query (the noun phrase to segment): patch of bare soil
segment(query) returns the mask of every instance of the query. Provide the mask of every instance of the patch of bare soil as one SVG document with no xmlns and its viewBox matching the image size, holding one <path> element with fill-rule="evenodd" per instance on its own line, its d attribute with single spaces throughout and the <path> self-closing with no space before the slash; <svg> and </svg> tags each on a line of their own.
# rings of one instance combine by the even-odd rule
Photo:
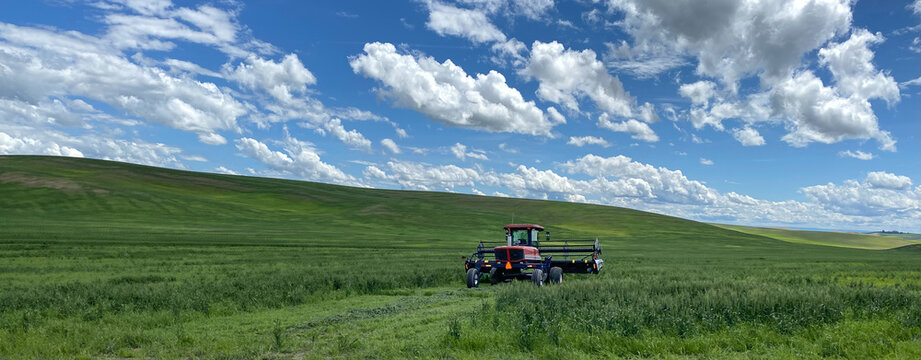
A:
<svg viewBox="0 0 921 360">
<path fill-rule="evenodd" d="M 79 184 L 67 179 L 45 178 L 27 175 L 19 172 L 5 172 L 0 174 L 0 183 L 20 183 L 23 187 L 37 188 L 41 187 L 61 190 L 66 191 L 79 191 L 83 189 Z"/>
</svg>

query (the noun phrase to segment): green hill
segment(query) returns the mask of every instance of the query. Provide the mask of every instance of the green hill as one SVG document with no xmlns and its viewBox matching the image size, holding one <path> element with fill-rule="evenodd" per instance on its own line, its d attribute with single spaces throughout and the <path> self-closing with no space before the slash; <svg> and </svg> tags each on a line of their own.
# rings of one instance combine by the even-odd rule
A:
<svg viewBox="0 0 921 360">
<path fill-rule="evenodd" d="M 763 236 L 789 242 L 807 244 L 877 250 L 890 249 L 917 244 L 911 236 L 883 236 L 846 232 L 820 231 L 810 231 L 779 228 L 769 228 L 742 226 L 736 225 L 714 224 L 716 226 L 727 229 L 755 235 Z M 903 235 L 913 235 L 911 234 L 899 234 Z"/>
<path fill-rule="evenodd" d="M 547 358 L 689 357 L 698 358 L 882 357 L 909 358 L 921 356 L 921 277 L 917 272 L 917 251 L 875 251 L 792 243 L 672 217 L 607 206 L 442 193 L 365 189 L 297 181 L 189 172 L 89 159 L 0 155 L 0 358 Z M 600 237 L 606 266 L 600 275 L 568 275 L 563 284 L 538 288 L 524 282 L 465 289 L 461 256 L 469 255 L 478 241 L 503 239 L 503 225 L 514 221 L 545 224 L 555 238 Z"/>
<path fill-rule="evenodd" d="M 603 237 L 607 246 L 626 247 L 655 242 L 662 246 L 694 238 L 693 249 L 725 246 L 772 247 L 777 245 L 760 237 L 743 235 L 698 222 L 627 209 L 605 206 L 444 193 L 366 189 L 308 182 L 190 172 L 89 159 L 20 156 L 0 156 L 0 209 L 7 239 L 55 241 L 104 241 L 131 244 L 142 243 L 152 238 L 136 232 L 142 229 L 155 235 L 154 242 L 237 244 L 329 244 L 364 247 L 368 245 L 444 247 L 469 250 L 480 240 L 502 240 L 504 223 L 531 222 L 544 224 L 556 236 Z M 95 229 L 105 227 L 103 234 L 73 230 L 85 227 Z"/>
</svg>

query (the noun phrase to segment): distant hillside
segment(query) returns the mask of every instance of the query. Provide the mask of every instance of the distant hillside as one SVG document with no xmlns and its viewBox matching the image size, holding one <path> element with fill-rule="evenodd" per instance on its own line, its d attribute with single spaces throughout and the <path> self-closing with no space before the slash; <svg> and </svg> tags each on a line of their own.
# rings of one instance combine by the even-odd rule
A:
<svg viewBox="0 0 921 360">
<path fill-rule="evenodd" d="M 888 237 L 906 240 L 914 240 L 921 241 L 921 234 L 908 233 L 900 232 L 871 232 L 867 235 Z"/>
<path fill-rule="evenodd" d="M 767 228 L 717 224 L 716 226 L 745 233 L 773 238 L 779 240 L 797 243 L 864 249 L 891 249 L 918 244 L 912 240 L 921 240 L 921 237 L 912 237 L 913 234 L 864 234 L 845 232 L 819 231 L 794 230 L 790 229 Z"/>
</svg>

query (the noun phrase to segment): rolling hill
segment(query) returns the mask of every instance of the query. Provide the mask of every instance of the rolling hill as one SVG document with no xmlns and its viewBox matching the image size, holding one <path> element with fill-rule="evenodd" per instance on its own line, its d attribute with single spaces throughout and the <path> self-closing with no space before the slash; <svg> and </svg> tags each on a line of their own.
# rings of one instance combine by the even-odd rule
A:
<svg viewBox="0 0 921 360">
<path fill-rule="evenodd" d="M 812 231 L 777 228 L 768 228 L 719 224 L 713 225 L 727 229 L 755 235 L 763 236 L 789 242 L 807 244 L 877 250 L 891 249 L 918 244 L 910 234 L 898 234 L 903 236 L 874 235 L 849 232 L 819 231 Z"/>
</svg>

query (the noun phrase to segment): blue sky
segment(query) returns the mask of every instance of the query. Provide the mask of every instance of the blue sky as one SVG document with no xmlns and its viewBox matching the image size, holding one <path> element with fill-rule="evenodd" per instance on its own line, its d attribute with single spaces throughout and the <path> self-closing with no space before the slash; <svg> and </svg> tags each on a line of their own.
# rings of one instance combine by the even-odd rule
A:
<svg viewBox="0 0 921 360">
<path fill-rule="evenodd" d="M 706 221 L 757 225 L 836 229 L 921 231 L 921 30 L 921 1 L 640 1 L 481 0 L 385 2 L 349 1 L 189 2 L 117 0 L 0 3 L 0 153 L 82 156 L 200 171 L 298 179 L 376 188 L 441 191 L 610 204 Z"/>
</svg>

